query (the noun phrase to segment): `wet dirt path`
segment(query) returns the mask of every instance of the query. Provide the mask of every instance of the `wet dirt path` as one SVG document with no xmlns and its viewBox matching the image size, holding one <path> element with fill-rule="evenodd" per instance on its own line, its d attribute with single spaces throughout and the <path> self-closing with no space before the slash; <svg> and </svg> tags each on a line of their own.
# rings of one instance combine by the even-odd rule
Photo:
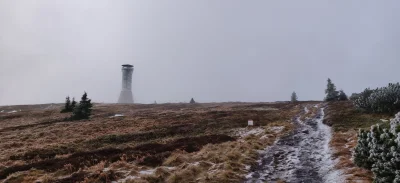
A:
<svg viewBox="0 0 400 183">
<path fill-rule="evenodd" d="M 273 182 L 283 181 L 292 183 L 320 183 L 324 182 L 328 183 L 335 182 L 341 182 L 339 179 L 339 172 L 333 169 L 334 163 L 331 157 L 331 151 L 329 147 L 329 142 L 331 138 L 331 131 L 330 127 L 322 123 L 324 116 L 324 109 L 319 106 L 306 106 L 301 114 L 293 118 L 292 122 L 295 124 L 295 129 L 288 135 L 280 139 L 273 145 L 260 152 L 261 157 L 257 165 L 251 167 L 251 173 L 246 176 L 247 180 L 245 182 L 250 183 Z M 311 118 L 307 118 L 303 121 L 300 120 L 300 116 L 308 113 L 310 107 L 318 107 L 317 114 Z"/>
</svg>

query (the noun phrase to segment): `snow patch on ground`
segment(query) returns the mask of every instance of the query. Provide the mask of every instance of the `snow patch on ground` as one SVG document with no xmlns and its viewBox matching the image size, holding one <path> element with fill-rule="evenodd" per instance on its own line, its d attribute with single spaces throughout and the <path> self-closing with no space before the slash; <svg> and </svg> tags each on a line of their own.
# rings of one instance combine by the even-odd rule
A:
<svg viewBox="0 0 400 183">
<path fill-rule="evenodd" d="M 264 135 L 259 138 L 261 139 L 268 139 L 268 135 Z"/>
<path fill-rule="evenodd" d="M 323 148 L 321 160 L 322 165 L 320 170 L 320 174 L 324 176 L 325 182 L 329 183 L 334 182 L 336 183 L 343 182 L 345 181 L 341 178 L 342 172 L 341 171 L 334 168 L 334 166 L 336 163 L 332 158 L 333 153 L 331 147 L 330 149 L 329 143 L 332 138 L 332 134 L 331 127 L 327 126 L 328 125 L 323 124 L 323 121 L 324 111 L 322 107 L 321 112 L 322 117 L 321 117 L 317 120 L 317 124 L 318 130 L 320 133 L 325 134 L 325 135 L 322 142 Z"/>
<path fill-rule="evenodd" d="M 110 117 L 110 118 L 119 117 L 124 117 L 124 115 L 122 114 L 115 114 L 115 115 Z"/>
<path fill-rule="evenodd" d="M 149 175 L 154 174 L 154 173 L 156 169 L 148 169 L 150 170 L 145 170 L 139 171 L 139 173 L 145 175 Z"/>
<path fill-rule="evenodd" d="M 300 124 L 305 125 L 305 123 L 299 118 L 301 117 L 297 117 L 296 119 L 296 123 L 297 122 Z"/>
<path fill-rule="evenodd" d="M 332 135 L 330 127 L 322 123 L 324 115 L 323 109 L 320 109 L 318 115 L 311 119 L 308 119 L 303 122 L 299 118 L 295 119 L 294 123 L 296 126 L 294 133 L 277 140 L 275 144 L 266 148 L 259 152 L 261 157 L 258 161 L 258 166 L 252 167 L 256 170 L 246 175 L 246 182 L 250 183 L 275 182 L 280 179 L 289 182 L 314 182 L 337 183 L 344 182 L 341 171 L 334 169 L 335 162 L 332 158 L 332 152 L 329 146 L 329 143 Z"/>
<path fill-rule="evenodd" d="M 14 113 L 19 112 L 15 110 L 11 111 L 6 113 Z"/>
<path fill-rule="evenodd" d="M 244 137 L 246 137 L 252 135 L 259 135 L 265 132 L 265 129 L 261 128 L 262 127 L 259 127 L 251 129 L 247 128 L 241 128 L 236 131 L 236 135 L 237 135 L 243 138 Z"/>
<path fill-rule="evenodd" d="M 308 114 L 309 112 L 309 110 L 306 105 L 304 108 L 305 113 Z"/>
<path fill-rule="evenodd" d="M 113 183 L 124 183 L 129 180 L 132 180 L 140 178 L 140 175 L 144 175 L 144 176 L 148 175 L 152 175 L 156 172 L 157 168 L 152 169 L 142 170 L 138 172 L 140 174 L 137 176 L 128 175 L 132 172 L 128 171 L 122 171 L 120 170 L 116 172 L 125 174 L 126 177 L 120 179 L 115 181 L 110 182 Z M 169 170 L 174 170 L 177 168 L 175 167 L 166 167 L 162 166 L 158 168 L 165 168 Z M 110 169 L 106 168 L 102 171 L 107 171 Z"/>
<path fill-rule="evenodd" d="M 285 126 L 272 126 L 274 127 L 269 127 L 268 130 L 273 132 L 274 133 L 279 133 L 283 131 L 284 127 Z"/>
<path fill-rule="evenodd" d="M 259 107 L 257 108 L 252 108 L 252 110 L 261 111 L 269 111 L 273 110 L 274 111 L 279 109 L 268 107 Z"/>
<path fill-rule="evenodd" d="M 140 177 L 134 176 L 128 176 L 122 179 L 117 180 L 119 181 L 113 181 L 110 183 L 124 183 L 128 181 L 129 180 L 131 180 L 139 178 Z"/>
</svg>

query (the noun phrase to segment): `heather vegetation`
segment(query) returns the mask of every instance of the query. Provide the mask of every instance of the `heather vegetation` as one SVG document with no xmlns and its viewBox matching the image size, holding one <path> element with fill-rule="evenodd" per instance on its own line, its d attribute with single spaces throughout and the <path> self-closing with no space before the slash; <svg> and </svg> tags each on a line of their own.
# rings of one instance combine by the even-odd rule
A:
<svg viewBox="0 0 400 183">
<path fill-rule="evenodd" d="M 328 79 L 325 99 L 326 103 L 298 101 L 296 91 L 291 94 L 290 102 L 250 104 L 238 103 L 206 104 L 196 103 L 193 98 L 187 104 L 171 104 L 129 105 L 99 104 L 94 107 L 86 92 L 78 103 L 66 96 L 64 106 L 16 113 L 0 113 L 0 138 L 5 139 L 0 145 L 5 150 L 0 153 L 0 179 L 17 182 L 30 182 L 38 180 L 45 182 L 109 182 L 121 180 L 136 182 L 240 182 L 246 179 L 244 175 L 256 167 L 256 161 L 260 160 L 259 151 L 273 145 L 275 141 L 297 133 L 311 134 L 310 130 L 298 130 L 299 126 L 311 124 L 313 118 L 318 119 L 319 111 L 323 112 L 323 122 L 333 128 L 330 144 L 333 150 L 332 158 L 337 159 L 335 168 L 344 170 L 342 175 L 346 181 L 385 182 L 400 182 L 400 112 L 389 123 L 382 119 L 387 119 L 400 110 L 400 84 L 393 84 L 372 90 L 368 88 L 360 93 L 353 93 L 349 98 L 343 90 L 337 90 L 332 80 Z M 74 124 L 68 121 L 89 119 Z M 298 116 L 298 125 L 292 121 L 294 116 Z M 278 153 L 276 158 L 277 162 L 284 156 Z M 247 126 L 250 119 L 254 121 L 254 126 Z"/>
<path fill-rule="evenodd" d="M 0 139 L 5 139 L 0 142 L 0 180 L 7 182 L 109 182 L 115 181 L 138 182 L 240 182 L 244 180 L 244 173 L 249 171 L 246 167 L 256 163 L 258 156 L 258 151 L 270 145 L 278 138 L 292 130 L 293 126 L 290 122 L 293 116 L 300 112 L 303 102 L 294 103 L 262 103 L 256 104 L 242 103 L 188 104 L 138 104 L 132 105 L 100 104 L 93 106 L 90 112 L 90 120 L 84 120 L 78 123 L 72 123 L 63 119 L 68 118 L 69 113 L 60 113 L 60 108 L 66 107 L 59 105 L 33 106 L 23 106 L 21 114 L 9 113 L 0 113 Z M 90 100 L 85 94 L 75 108 L 74 112 L 84 106 L 91 106 Z M 246 127 L 249 119 L 254 120 L 254 127 Z M 124 114 L 124 117 L 114 117 L 115 114 Z M 1 106 L 0 110 L 14 110 Z M 309 102 L 311 106 L 319 102 Z"/>
</svg>

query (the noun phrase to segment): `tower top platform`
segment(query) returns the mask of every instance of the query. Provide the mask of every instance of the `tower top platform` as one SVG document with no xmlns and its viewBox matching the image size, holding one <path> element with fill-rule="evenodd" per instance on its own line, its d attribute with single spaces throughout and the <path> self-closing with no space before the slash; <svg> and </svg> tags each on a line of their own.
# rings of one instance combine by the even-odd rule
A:
<svg viewBox="0 0 400 183">
<path fill-rule="evenodd" d="M 129 64 L 126 64 L 122 65 L 122 67 L 132 67 L 134 66 Z"/>
</svg>

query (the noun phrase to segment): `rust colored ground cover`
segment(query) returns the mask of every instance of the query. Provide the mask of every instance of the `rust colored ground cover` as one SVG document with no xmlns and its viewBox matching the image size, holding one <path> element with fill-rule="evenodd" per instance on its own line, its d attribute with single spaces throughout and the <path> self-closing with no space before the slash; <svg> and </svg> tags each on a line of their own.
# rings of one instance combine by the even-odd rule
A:
<svg viewBox="0 0 400 183">
<path fill-rule="evenodd" d="M 14 106 L 0 107 L 0 111 L 6 110 L 0 114 L 0 179 L 8 178 L 8 182 L 29 182 L 35 179 L 50 182 L 87 181 L 107 178 L 107 182 L 122 176 L 115 172 L 101 173 L 91 172 L 94 166 L 113 166 L 122 162 L 129 164 L 128 166 L 158 167 L 166 162 L 175 152 L 194 154 L 187 157 L 197 157 L 197 152 L 201 153 L 205 146 L 210 149 L 210 153 L 219 151 L 219 147 L 224 147 L 231 143 L 227 149 L 232 148 L 232 155 L 226 158 L 232 157 L 237 149 L 241 149 L 242 153 L 255 155 L 253 151 L 244 151 L 244 147 L 257 149 L 269 144 L 279 135 L 270 133 L 269 139 L 260 141 L 260 137 L 253 137 L 239 140 L 235 133 L 236 129 L 244 129 L 247 125 L 247 120 L 251 119 L 255 121 L 255 128 L 260 127 L 264 128 L 269 125 L 280 125 L 289 127 L 290 120 L 301 108 L 301 103 L 294 104 L 290 103 L 211 103 L 209 104 L 154 104 L 150 105 L 138 104 L 133 105 L 95 104 L 92 119 L 72 122 L 64 120 L 68 115 L 59 113 L 61 105 L 56 104 L 25 106 Z M 218 180 L 239 180 L 235 173 L 225 172 L 217 176 Z M 230 165 L 216 167 L 216 169 L 231 169 L 236 172 L 244 168 L 231 168 L 237 166 L 233 160 Z M 172 177 L 179 178 L 177 172 L 161 180 L 173 180 Z M 142 176 L 141 181 L 153 182 L 151 177 L 143 178 Z M 176 168 L 184 171 L 189 171 L 186 167 Z M 116 114 L 123 114 L 123 117 L 112 117 Z M 244 159 L 240 160 L 247 163 L 250 161 Z M 18 111 L 11 113 L 6 111 Z M 197 176 L 203 175 L 198 172 Z M 228 178 L 224 179 L 225 174 Z"/>
</svg>

